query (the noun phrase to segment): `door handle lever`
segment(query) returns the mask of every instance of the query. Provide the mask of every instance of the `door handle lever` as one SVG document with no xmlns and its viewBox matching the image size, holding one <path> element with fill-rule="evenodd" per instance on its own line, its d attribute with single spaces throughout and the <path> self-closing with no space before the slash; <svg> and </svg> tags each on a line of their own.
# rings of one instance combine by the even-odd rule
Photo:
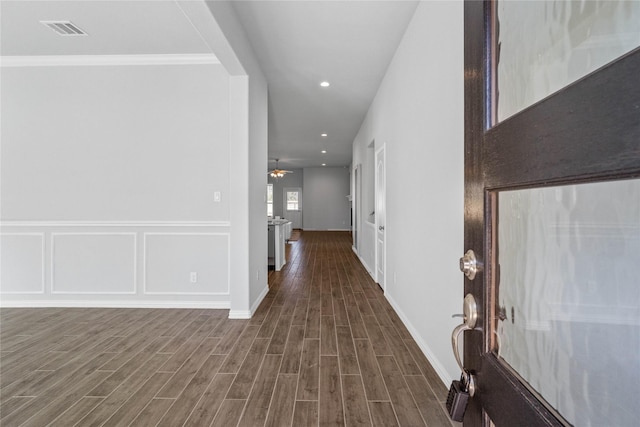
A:
<svg viewBox="0 0 640 427">
<path fill-rule="evenodd" d="M 459 325 L 453 330 L 451 338 L 452 342 L 452 347 L 455 359 L 461 371 L 465 373 L 465 369 L 463 363 L 460 356 L 458 345 L 458 338 L 461 333 L 466 330 L 472 330 L 464 323 Z"/>
<path fill-rule="evenodd" d="M 469 396 L 473 397 L 475 390 L 475 378 L 464 368 L 462 360 L 459 353 L 458 342 L 459 335 L 466 330 L 471 330 L 475 329 L 478 315 L 477 310 L 477 305 L 475 299 L 472 294 L 467 294 L 464 299 L 464 303 L 463 308 L 464 314 L 455 314 L 451 317 L 463 317 L 463 323 L 459 325 L 453 330 L 451 338 L 453 352 L 455 359 L 463 374 L 466 378 L 465 381 L 468 387 Z"/>
</svg>

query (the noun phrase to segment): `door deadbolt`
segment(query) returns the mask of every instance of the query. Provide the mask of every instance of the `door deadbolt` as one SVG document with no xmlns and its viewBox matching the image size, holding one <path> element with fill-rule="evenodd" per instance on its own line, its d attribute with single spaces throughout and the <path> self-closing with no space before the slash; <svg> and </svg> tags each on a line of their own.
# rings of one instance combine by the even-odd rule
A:
<svg viewBox="0 0 640 427">
<path fill-rule="evenodd" d="M 477 260 L 475 254 L 472 250 L 468 250 L 464 255 L 464 256 L 460 258 L 459 262 L 460 267 L 460 271 L 464 273 L 469 280 L 473 280 L 479 270 Z"/>
</svg>

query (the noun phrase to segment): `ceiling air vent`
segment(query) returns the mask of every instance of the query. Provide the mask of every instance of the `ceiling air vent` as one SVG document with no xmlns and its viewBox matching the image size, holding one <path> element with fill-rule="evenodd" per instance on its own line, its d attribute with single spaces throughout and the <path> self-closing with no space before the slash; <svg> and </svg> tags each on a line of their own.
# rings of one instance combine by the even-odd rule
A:
<svg viewBox="0 0 640 427">
<path fill-rule="evenodd" d="M 84 36 L 88 34 L 69 21 L 39 21 L 44 25 L 48 27 L 54 31 L 58 34 L 64 36 Z"/>
</svg>

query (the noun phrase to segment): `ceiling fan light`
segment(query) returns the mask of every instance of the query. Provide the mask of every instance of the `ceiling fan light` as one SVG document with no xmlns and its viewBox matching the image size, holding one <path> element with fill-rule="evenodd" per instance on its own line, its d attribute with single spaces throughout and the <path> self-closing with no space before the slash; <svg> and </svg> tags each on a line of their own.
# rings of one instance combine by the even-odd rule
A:
<svg viewBox="0 0 640 427">
<path fill-rule="evenodd" d="M 270 176 L 277 179 L 277 178 L 281 178 L 285 175 L 284 171 L 278 170 L 279 169 L 274 169 L 270 174 Z"/>
</svg>

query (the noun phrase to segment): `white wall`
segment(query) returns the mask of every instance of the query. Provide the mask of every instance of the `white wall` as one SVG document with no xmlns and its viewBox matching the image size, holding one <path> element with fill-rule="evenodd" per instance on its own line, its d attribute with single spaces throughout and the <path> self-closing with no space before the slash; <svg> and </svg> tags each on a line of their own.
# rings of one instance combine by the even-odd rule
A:
<svg viewBox="0 0 640 427">
<path fill-rule="evenodd" d="M 304 188 L 303 193 L 303 229 L 308 230 L 349 230 L 351 221 L 351 204 L 347 197 L 350 193 L 350 174 L 348 168 L 340 167 L 322 167 L 320 168 L 304 168 L 303 173 Z"/>
<path fill-rule="evenodd" d="M 220 65 L 168 66 L 112 66 L 3 68 L 2 73 L 2 220 L 117 221 L 229 221 L 228 75 Z M 213 191 L 222 191 L 222 202 L 213 203 Z"/>
<path fill-rule="evenodd" d="M 113 66 L 34 67 L 2 68 L 1 190 L 2 248 L 2 303 L 10 305 L 131 305 L 228 307 L 230 290 L 229 119 L 229 74 L 219 65 Z M 221 193 L 221 202 L 214 202 L 213 192 Z M 198 274 L 195 284 L 191 280 L 191 272 Z"/>
<path fill-rule="evenodd" d="M 386 296 L 395 308 L 445 383 L 460 375 L 453 357 L 450 338 L 457 321 L 450 316 L 461 311 L 463 287 L 457 261 L 463 252 L 463 9 L 462 2 L 425 2 L 420 3 L 353 144 L 353 166 L 367 163 L 367 145 L 374 139 L 377 147 L 385 144 L 387 204 L 386 228 L 387 232 Z M 364 226 L 360 249 L 362 258 L 371 268 L 375 268 L 372 249 L 363 243 L 373 241 L 374 228 Z M 367 174 L 363 174 L 363 188 L 372 185 Z"/>
<path fill-rule="evenodd" d="M 104 73 L 89 86 L 72 76 L 73 68 L 64 68 L 60 79 L 71 92 L 50 96 L 31 94 L 38 90 L 24 88 L 26 96 L 40 96 L 37 105 L 57 109 L 59 104 L 71 107 L 74 122 L 93 122 L 70 143 L 61 135 L 55 137 L 62 149 L 50 152 L 53 164 L 61 157 L 69 161 L 70 166 L 51 169 L 45 158 L 46 174 L 31 162 L 39 177 L 57 174 L 51 181 L 40 179 L 34 184 L 18 165 L 9 168 L 11 186 L 7 210 L 2 213 L 23 223 L 2 224 L 13 254 L 20 254 L 41 265 L 35 271 L 42 272 L 42 292 L 35 296 L 28 294 L 3 296 L 2 304 L 25 297 L 32 302 L 45 296 L 45 305 L 137 305 L 153 304 L 231 307 L 230 317 L 249 317 L 267 292 L 267 231 L 265 226 L 267 145 L 267 84 L 230 2 L 180 2 L 180 7 L 223 66 L 215 69 L 226 72 L 226 93 L 216 93 L 223 114 L 198 102 L 198 93 L 174 91 L 176 85 L 200 85 L 201 96 L 210 96 L 207 86 L 217 75 L 202 68 L 201 73 L 189 70 L 178 84 L 171 79 L 161 82 L 164 71 L 149 70 L 132 83 L 112 85 L 111 73 L 119 73 L 115 67 L 93 68 L 89 73 Z M 71 245 L 78 233 L 92 236 L 74 250 L 101 247 L 87 263 L 89 274 L 77 267 L 76 282 L 83 282 L 110 270 L 104 266 L 128 273 L 91 285 L 100 287 L 78 295 L 76 287 L 63 297 L 53 297 L 65 269 L 55 268 L 57 252 Z M 150 264 L 159 265 L 167 258 L 181 259 L 189 280 L 192 272 L 198 273 L 197 284 L 213 276 L 217 284 L 200 287 L 190 282 L 161 283 L 154 292 L 147 292 L 148 281 L 163 275 L 146 274 Z M 190 137 L 201 128 L 221 123 L 226 134 L 197 135 L 202 144 L 215 147 L 215 157 L 209 162 L 210 153 L 193 149 Z M 181 258 L 174 252 L 150 249 L 151 242 L 174 245 L 183 236 L 181 244 L 189 256 Z M 225 248 L 223 263 L 211 262 L 194 272 L 194 264 L 206 250 L 208 260 L 221 254 L 220 245 Z M 42 210 L 30 215 L 41 201 L 37 195 L 63 201 L 51 205 L 48 218 Z M 21 277 L 32 283 L 36 275 L 10 271 L 3 279 Z M 15 244 L 16 227 L 24 227 L 26 219 L 34 229 L 20 228 L 26 242 Z M 96 140 L 98 133 L 106 141 L 88 149 L 81 141 Z M 33 197 L 25 201 L 17 194 L 25 184 Z M 2 161 L 12 165 L 16 157 L 10 149 Z M 215 191 L 221 192 L 221 202 L 212 204 L 211 200 Z M 126 282 L 128 287 L 111 292 L 113 284 Z M 167 150 L 166 139 L 181 147 L 173 151 Z M 173 108 L 170 113 L 157 113 L 165 103 Z M 165 292 L 167 286 L 183 290 L 182 294 Z M 48 144 L 42 135 L 35 135 L 41 144 Z M 133 145 L 126 145 L 127 138 L 135 140 Z M 3 101 L 14 102 L 3 94 Z M 172 271 L 162 277 L 174 277 Z M 68 216 L 74 223 L 63 222 Z M 173 236 L 165 239 L 150 236 Z M 41 227 L 57 227 L 47 231 Z"/>
<path fill-rule="evenodd" d="M 232 197 L 231 201 L 232 235 L 232 282 L 236 291 L 231 296 L 231 317 L 249 317 L 256 309 L 268 291 L 267 276 L 267 234 L 266 219 L 267 122 L 268 100 L 267 83 L 251 46 L 230 1 L 210 1 L 205 4 L 198 2 L 182 2 L 181 6 L 232 77 L 230 102 L 232 111 L 231 140 L 231 167 L 233 175 L 231 182 Z M 215 26 L 206 21 L 211 18 L 215 19 Z M 207 8 L 210 14 L 204 13 Z"/>
<path fill-rule="evenodd" d="M 268 182 L 273 184 L 273 204 L 274 202 L 273 211 L 274 216 L 279 216 L 286 218 L 284 213 L 283 202 L 284 197 L 283 192 L 283 188 L 299 188 L 303 189 L 303 196 L 304 198 L 303 179 L 303 169 L 291 169 L 292 173 L 286 174 L 284 177 L 276 179 L 268 176 Z"/>
</svg>

